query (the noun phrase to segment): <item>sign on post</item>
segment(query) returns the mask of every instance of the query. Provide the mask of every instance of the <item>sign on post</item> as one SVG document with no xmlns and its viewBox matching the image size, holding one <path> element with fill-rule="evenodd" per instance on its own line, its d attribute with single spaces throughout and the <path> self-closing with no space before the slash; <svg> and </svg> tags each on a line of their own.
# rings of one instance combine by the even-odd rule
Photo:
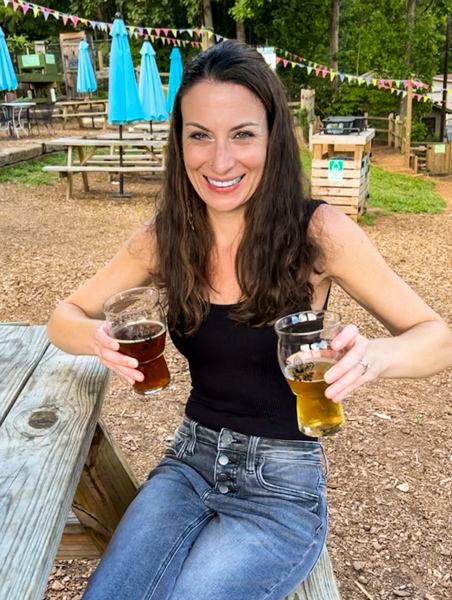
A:
<svg viewBox="0 0 452 600">
<path fill-rule="evenodd" d="M 261 53 L 267 63 L 274 70 L 276 70 L 276 51 L 274 47 L 260 47 L 256 48 L 259 53 Z"/>
<path fill-rule="evenodd" d="M 331 181 L 343 180 L 344 161 L 342 160 L 331 159 L 329 162 L 328 171 L 328 180 Z"/>
</svg>

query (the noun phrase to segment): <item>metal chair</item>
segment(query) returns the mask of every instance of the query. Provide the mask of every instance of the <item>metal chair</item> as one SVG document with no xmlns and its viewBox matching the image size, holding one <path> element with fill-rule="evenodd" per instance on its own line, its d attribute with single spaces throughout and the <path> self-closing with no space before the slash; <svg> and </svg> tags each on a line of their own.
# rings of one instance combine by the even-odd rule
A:
<svg viewBox="0 0 452 600">
<path fill-rule="evenodd" d="M 53 125 L 53 119 L 54 103 L 48 103 L 44 104 L 39 104 L 34 107 L 32 111 L 30 110 L 28 114 L 28 123 L 31 130 L 35 124 L 38 130 L 38 134 L 40 134 L 40 130 L 39 125 L 40 123 L 45 126 L 47 130 L 54 135 L 55 131 Z"/>
</svg>

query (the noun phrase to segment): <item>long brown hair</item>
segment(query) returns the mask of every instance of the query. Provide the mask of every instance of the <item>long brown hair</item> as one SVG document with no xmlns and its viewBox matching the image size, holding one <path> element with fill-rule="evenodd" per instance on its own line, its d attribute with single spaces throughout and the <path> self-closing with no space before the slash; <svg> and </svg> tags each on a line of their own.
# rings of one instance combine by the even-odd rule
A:
<svg viewBox="0 0 452 600">
<path fill-rule="evenodd" d="M 185 173 L 182 146 L 182 98 L 193 86 L 202 81 L 239 84 L 247 88 L 262 102 L 266 110 L 269 132 L 269 139 L 264 173 L 255 192 L 246 205 L 244 233 L 236 255 L 236 274 L 242 293 L 241 300 L 232 313 L 234 319 L 254 325 L 265 324 L 284 314 L 310 305 L 313 293 L 309 278 L 321 255 L 319 246 L 307 236 L 308 219 L 313 210 L 312 204 L 304 197 L 299 150 L 295 137 L 293 121 L 282 85 L 260 54 L 244 44 L 231 40 L 213 47 L 197 56 L 185 67 L 181 85 L 175 99 L 171 120 L 168 146 L 166 174 L 161 203 L 156 216 L 155 225 L 158 253 L 158 270 L 153 274 L 155 283 L 164 290 L 168 309 L 169 327 L 181 333 L 192 333 L 198 329 L 209 309 L 209 299 L 211 254 L 214 240 L 207 216 L 206 205 L 198 196 Z"/>
</svg>

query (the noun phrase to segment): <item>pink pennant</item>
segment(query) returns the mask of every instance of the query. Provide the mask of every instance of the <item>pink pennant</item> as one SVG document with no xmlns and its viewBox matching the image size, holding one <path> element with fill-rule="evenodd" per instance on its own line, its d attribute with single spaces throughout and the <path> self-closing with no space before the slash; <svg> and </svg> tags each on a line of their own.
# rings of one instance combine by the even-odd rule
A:
<svg viewBox="0 0 452 600">
<path fill-rule="evenodd" d="M 387 82 L 390 88 L 391 86 L 392 88 L 393 82 L 392 78 L 391 80 L 388 80 Z"/>
<path fill-rule="evenodd" d="M 69 17 L 68 16 L 67 14 L 62 14 L 62 18 L 64 25 L 66 25 Z"/>
<path fill-rule="evenodd" d="M 315 72 L 318 77 L 320 71 L 322 67 L 319 64 L 319 66 L 315 68 Z"/>
<path fill-rule="evenodd" d="M 158 37 L 160 37 L 160 34 L 161 30 L 159 29 L 155 29 L 156 35 Z"/>
<path fill-rule="evenodd" d="M 22 6 L 23 14 L 25 15 L 29 9 L 30 8 L 29 4 L 25 3 Z"/>
<path fill-rule="evenodd" d="M 417 100 L 420 101 L 421 101 L 422 97 L 422 95 L 420 94 L 415 95 L 417 96 Z"/>
<path fill-rule="evenodd" d="M 200 30 L 201 29 L 197 28 L 194 30 L 198 37 L 200 37 Z"/>
<path fill-rule="evenodd" d="M 163 31 L 166 38 L 168 35 L 169 29 L 167 28 L 163 28 Z"/>
<path fill-rule="evenodd" d="M 71 16 L 70 18 L 74 25 L 75 26 L 76 26 L 79 20 L 79 17 L 77 16 Z"/>
<path fill-rule="evenodd" d="M 19 6 L 20 5 L 16 2 L 14 1 L 16 0 L 12 0 L 13 10 L 16 11 Z"/>
<path fill-rule="evenodd" d="M 328 73 L 328 71 L 327 67 L 324 67 L 322 71 L 322 75 L 324 79 Z"/>
<path fill-rule="evenodd" d="M 385 86 L 385 81 L 384 79 L 380 79 L 379 82 L 378 86 L 379 90 L 380 88 Z"/>
<path fill-rule="evenodd" d="M 276 59 L 276 64 L 280 64 L 279 63 L 281 60 L 281 58 L 277 56 Z"/>
<path fill-rule="evenodd" d="M 111 31 L 113 27 L 113 23 L 108 23 L 108 27 L 110 31 Z"/>
<path fill-rule="evenodd" d="M 283 59 L 283 66 L 286 67 L 287 67 L 288 63 L 289 65 L 289 60 L 285 59 Z"/>
<path fill-rule="evenodd" d="M 172 40 L 173 46 L 176 46 L 177 44 L 177 40 L 173 38 Z"/>
</svg>

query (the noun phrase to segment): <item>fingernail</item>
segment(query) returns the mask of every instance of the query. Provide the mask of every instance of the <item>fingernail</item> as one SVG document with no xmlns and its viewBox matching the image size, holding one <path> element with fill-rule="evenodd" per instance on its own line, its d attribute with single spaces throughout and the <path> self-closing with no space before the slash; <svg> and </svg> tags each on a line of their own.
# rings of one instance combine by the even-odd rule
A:
<svg viewBox="0 0 452 600">
<path fill-rule="evenodd" d="M 332 399 L 336 393 L 336 388 L 332 386 L 328 388 L 327 389 L 325 392 L 325 396 L 329 398 L 330 399 Z"/>
<path fill-rule="evenodd" d="M 138 361 L 134 360 L 132 360 L 128 362 L 128 366 L 132 368 L 136 368 L 138 365 Z"/>
<path fill-rule="evenodd" d="M 118 344 L 114 343 L 113 342 L 110 346 L 111 349 L 113 350 L 117 350 L 119 348 Z"/>
<path fill-rule="evenodd" d="M 328 383 L 334 380 L 335 376 L 335 371 L 330 369 L 324 375 L 324 380 Z"/>
</svg>

